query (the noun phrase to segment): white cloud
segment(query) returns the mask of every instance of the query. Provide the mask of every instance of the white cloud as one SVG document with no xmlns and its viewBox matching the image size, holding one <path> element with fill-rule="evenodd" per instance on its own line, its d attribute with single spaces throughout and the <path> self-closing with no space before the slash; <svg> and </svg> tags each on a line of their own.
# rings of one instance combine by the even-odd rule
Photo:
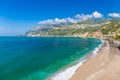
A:
<svg viewBox="0 0 120 80">
<path fill-rule="evenodd" d="M 67 22 L 73 23 L 77 23 L 77 20 L 76 20 L 72 18 L 69 17 L 65 20 L 67 20 Z"/>
<path fill-rule="evenodd" d="M 96 11 L 91 14 L 78 14 L 74 16 L 76 17 L 72 18 L 69 17 L 67 18 L 58 19 L 60 18 L 50 19 L 46 20 L 38 22 L 38 23 L 42 25 L 44 25 L 48 24 L 46 25 L 51 24 L 55 24 L 66 23 L 70 23 L 68 22 L 73 23 L 75 23 L 86 20 L 94 18 L 100 18 L 104 16 L 100 13 Z"/>
<path fill-rule="evenodd" d="M 113 18 L 117 18 L 120 17 L 120 13 L 110 13 L 107 15 Z"/>
<path fill-rule="evenodd" d="M 44 25 L 47 24 L 54 24 L 54 20 L 50 19 L 49 19 L 47 20 L 46 20 L 38 22 L 38 24 Z"/>
<path fill-rule="evenodd" d="M 45 25 L 51 24 L 55 24 L 66 23 L 66 20 L 64 19 L 54 18 L 56 19 L 51 19 L 45 20 L 38 22 L 38 24 Z"/>
<path fill-rule="evenodd" d="M 92 15 L 88 14 L 87 15 L 83 14 L 78 14 L 74 17 L 78 19 L 79 19 L 83 21 L 83 20 L 87 20 L 92 18 Z"/>
<path fill-rule="evenodd" d="M 104 16 L 100 13 L 96 11 L 94 12 L 92 13 L 94 14 L 92 14 L 94 18 L 100 18 Z"/>
<path fill-rule="evenodd" d="M 66 21 L 68 20 L 64 19 L 55 18 L 54 22 L 57 24 L 64 23 L 68 22 Z"/>
<path fill-rule="evenodd" d="M 50 19 L 38 22 L 38 24 L 44 25 L 53 24 L 68 23 L 68 22 L 72 23 L 76 23 L 78 22 L 74 19 L 69 17 L 68 18 L 58 19 L 60 18 Z"/>
<path fill-rule="evenodd" d="M 100 18 L 104 16 L 100 13 L 96 11 L 91 14 L 78 14 L 74 17 L 83 21 L 84 20 L 86 20 L 94 18 Z"/>
</svg>

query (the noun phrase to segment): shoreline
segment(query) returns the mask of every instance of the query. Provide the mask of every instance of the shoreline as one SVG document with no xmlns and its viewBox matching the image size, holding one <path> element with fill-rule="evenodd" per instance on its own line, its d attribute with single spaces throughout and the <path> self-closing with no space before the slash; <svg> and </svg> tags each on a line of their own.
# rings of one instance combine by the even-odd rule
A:
<svg viewBox="0 0 120 80">
<path fill-rule="evenodd" d="M 100 44 L 96 47 L 89 53 L 81 58 L 79 62 L 78 63 L 71 66 L 70 66 L 62 71 L 59 72 L 45 80 L 68 80 L 74 75 L 76 71 L 80 66 L 84 65 L 84 62 L 85 64 L 88 60 L 89 62 L 89 59 L 94 58 L 97 54 L 97 53 L 101 48 L 104 44 L 104 40 L 101 39 L 101 44 Z"/>
<path fill-rule="evenodd" d="M 94 57 L 87 61 L 76 70 L 75 73 L 69 80 L 119 80 L 120 78 L 120 68 L 119 70 L 120 64 L 117 64 L 117 62 L 120 62 L 120 51 L 115 45 L 117 44 L 113 43 L 109 43 L 111 42 L 105 40 L 105 43 L 104 44 L 98 52 L 98 54 Z M 116 68 L 115 69 L 115 70 L 112 69 Z"/>
</svg>

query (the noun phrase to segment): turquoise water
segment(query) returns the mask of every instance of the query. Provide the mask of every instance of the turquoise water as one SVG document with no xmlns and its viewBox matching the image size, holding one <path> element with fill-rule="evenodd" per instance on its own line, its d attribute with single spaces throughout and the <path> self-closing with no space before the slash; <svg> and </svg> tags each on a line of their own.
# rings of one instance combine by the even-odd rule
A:
<svg viewBox="0 0 120 80">
<path fill-rule="evenodd" d="M 35 37 L 0 37 L 0 80 L 45 80 L 45 79 L 64 67 L 73 62 L 80 59 L 83 55 L 85 55 L 96 47 L 100 44 L 101 44 L 101 41 L 97 39 L 93 39 L 91 38 L 87 39 L 77 38 L 62 38 L 52 37 L 54 38 L 48 37 L 39 37 L 41 38 Z"/>
</svg>

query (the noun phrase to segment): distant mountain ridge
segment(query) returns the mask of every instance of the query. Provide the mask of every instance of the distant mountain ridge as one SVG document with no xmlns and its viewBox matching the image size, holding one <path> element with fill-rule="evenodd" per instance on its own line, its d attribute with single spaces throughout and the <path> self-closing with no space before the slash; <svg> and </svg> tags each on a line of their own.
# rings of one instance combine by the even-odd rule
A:
<svg viewBox="0 0 120 80">
<path fill-rule="evenodd" d="M 34 37 L 42 36 L 46 37 L 45 36 L 49 37 L 48 36 L 66 37 L 104 37 L 104 35 L 108 35 L 110 36 L 111 34 L 111 37 L 115 37 L 120 34 L 120 19 L 118 18 L 115 18 L 111 19 L 95 19 L 83 21 L 76 23 L 59 24 L 49 25 L 39 26 L 32 29 L 25 33 L 25 36 L 34 36 Z"/>
</svg>

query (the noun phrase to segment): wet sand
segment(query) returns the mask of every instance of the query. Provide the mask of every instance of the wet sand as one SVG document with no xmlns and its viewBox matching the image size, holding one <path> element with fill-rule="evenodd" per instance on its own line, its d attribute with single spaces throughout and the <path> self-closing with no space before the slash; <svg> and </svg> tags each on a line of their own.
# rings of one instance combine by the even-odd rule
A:
<svg viewBox="0 0 120 80">
<path fill-rule="evenodd" d="M 76 73 L 74 74 L 70 80 L 120 80 L 120 51 L 115 44 L 111 43 L 110 43 L 107 41 L 105 41 L 105 43 L 98 53 L 95 57 L 89 60 L 77 69 Z"/>
</svg>

